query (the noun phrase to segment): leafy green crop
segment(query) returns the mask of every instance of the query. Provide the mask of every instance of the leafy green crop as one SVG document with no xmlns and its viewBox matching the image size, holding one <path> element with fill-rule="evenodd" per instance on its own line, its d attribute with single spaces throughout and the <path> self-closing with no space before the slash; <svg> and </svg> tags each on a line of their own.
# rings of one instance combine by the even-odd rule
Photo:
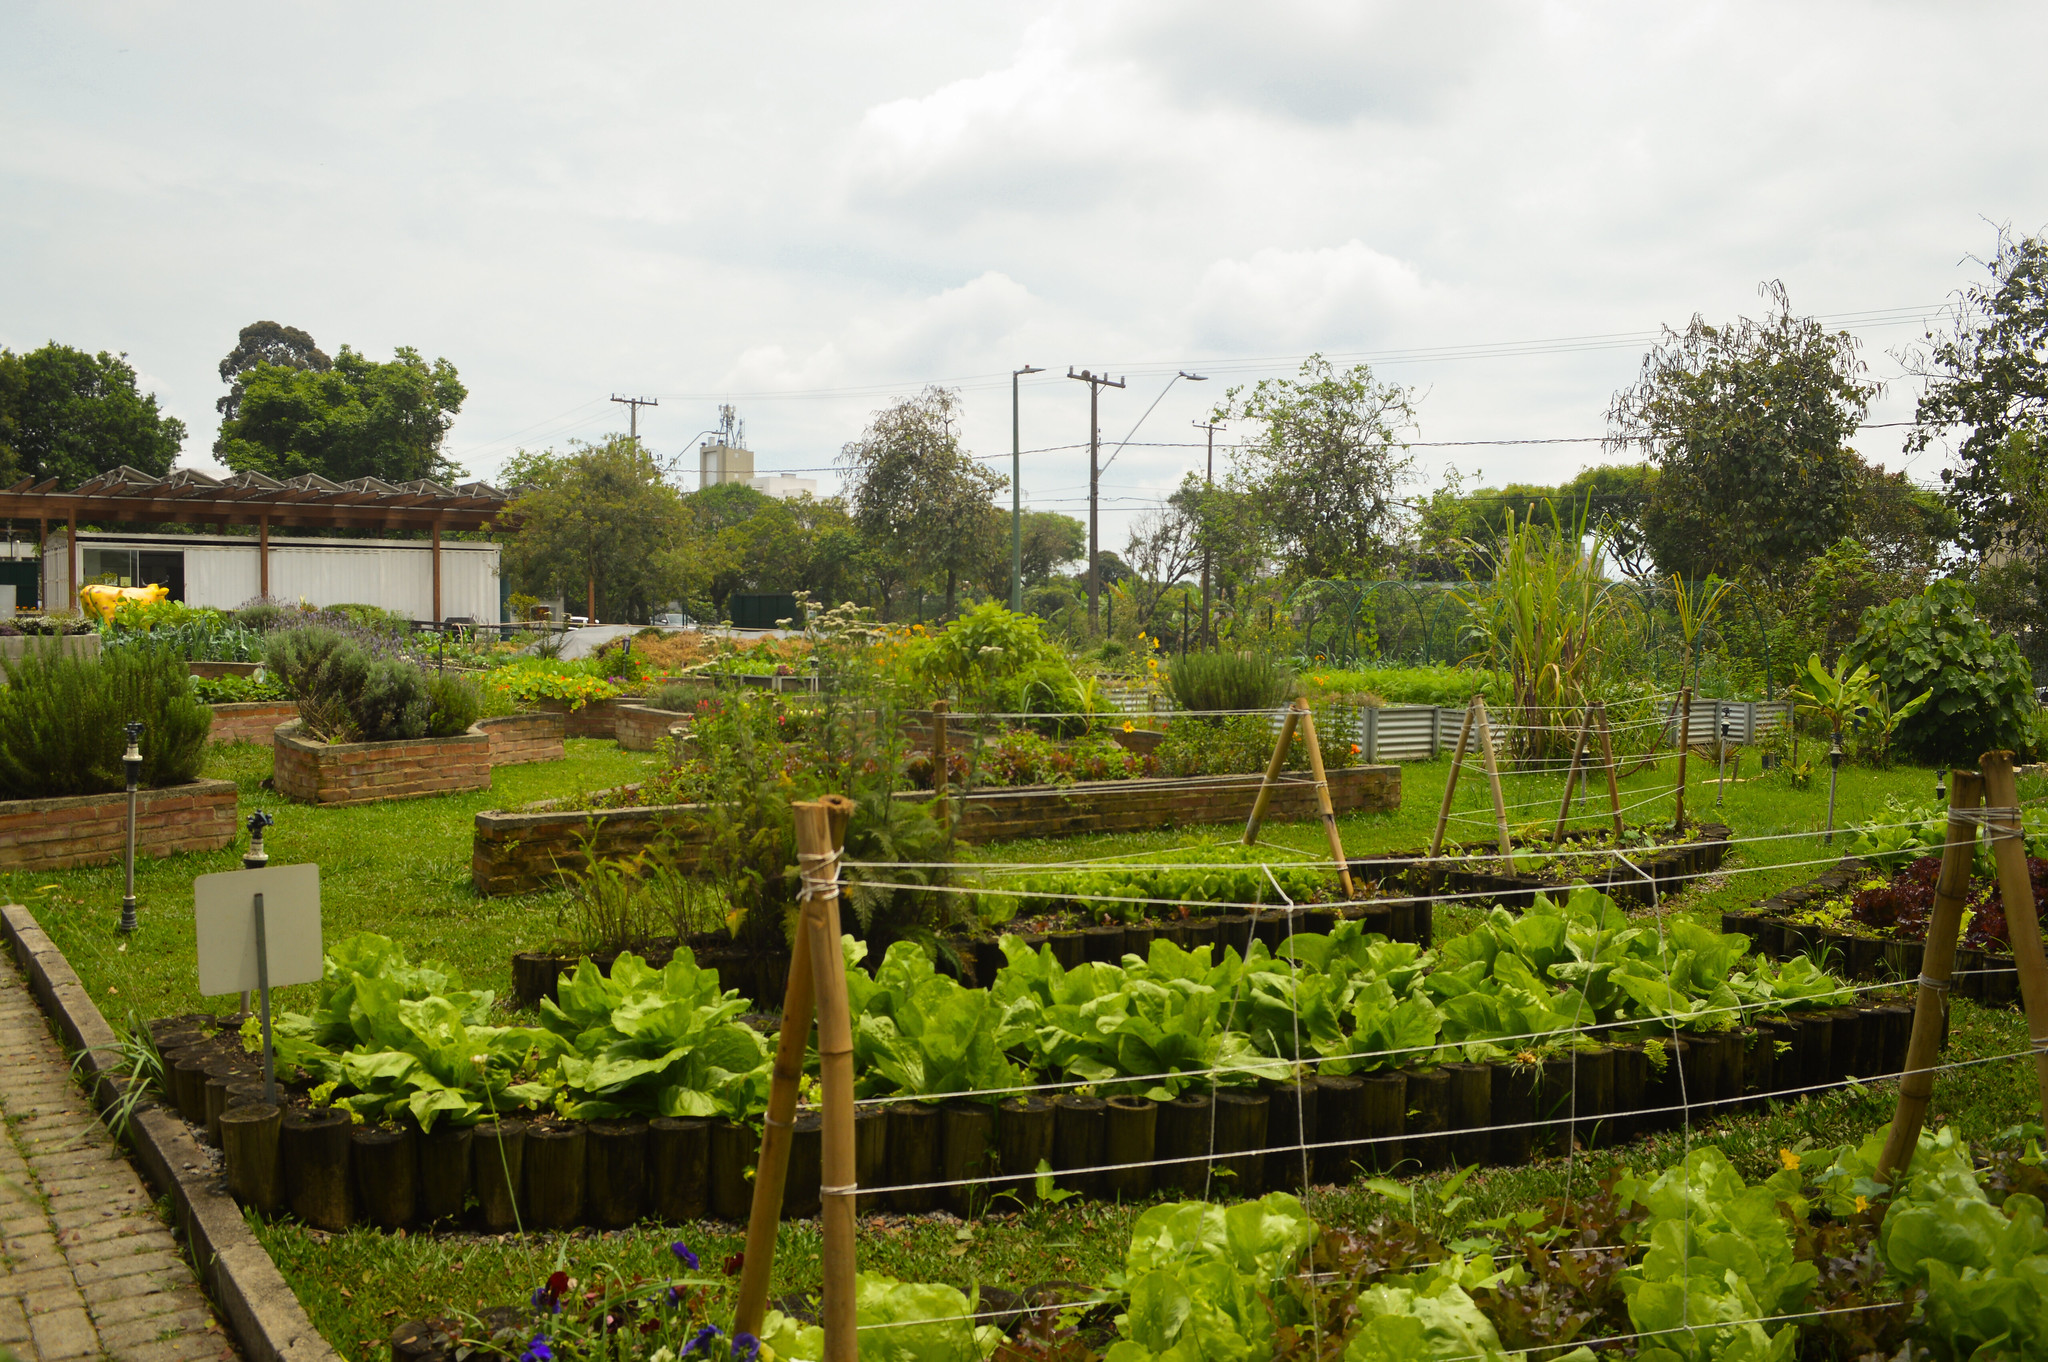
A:
<svg viewBox="0 0 2048 1362">
<path fill-rule="evenodd" d="M 1866 610 L 1857 637 L 1842 656 L 1849 665 L 1865 664 L 1893 696 L 1903 698 L 1931 690 L 1931 702 L 1899 724 L 1900 748 L 1913 759 L 1933 765 L 1974 765 L 1980 753 L 1990 749 L 2023 747 L 2028 738 L 2034 705 L 2032 672 L 2016 639 L 1997 633 L 1975 613 L 1969 586 L 1952 578 L 1931 582 L 1922 593 Z"/>
<path fill-rule="evenodd" d="M 978 1293 L 972 1297 L 944 1284 L 906 1283 L 880 1274 L 858 1273 L 854 1282 L 858 1356 L 880 1362 L 977 1362 L 992 1355 L 1002 1340 L 1002 1331 L 993 1325 L 972 1323 L 978 1308 Z M 778 1358 L 794 1362 L 823 1362 L 825 1333 L 820 1325 L 805 1325 L 778 1310 L 769 1311 L 759 1341 Z"/>
<path fill-rule="evenodd" d="M 1307 1321 L 1301 1300 L 1278 1288 L 1316 1238 L 1317 1230 L 1298 1200 L 1282 1192 L 1225 1209 L 1199 1201 L 1165 1204 L 1148 1210 L 1133 1224 L 1123 1284 L 1129 1295 L 1128 1310 L 1116 1320 L 1121 1338 L 1105 1353 L 1105 1362 L 1200 1362 L 1223 1358 L 1243 1362 L 1273 1355 L 1277 1330 Z"/>
<path fill-rule="evenodd" d="M 1027 1080 L 1005 1057 L 998 1026 L 1002 1009 L 990 991 L 968 988 L 936 972 L 930 956 L 915 942 L 894 942 L 872 980 L 858 966 L 866 947 L 846 942 L 848 1001 L 855 1020 L 854 1052 L 861 1096 L 900 1094 L 909 1097 L 980 1092 L 992 1103 Z"/>
</svg>

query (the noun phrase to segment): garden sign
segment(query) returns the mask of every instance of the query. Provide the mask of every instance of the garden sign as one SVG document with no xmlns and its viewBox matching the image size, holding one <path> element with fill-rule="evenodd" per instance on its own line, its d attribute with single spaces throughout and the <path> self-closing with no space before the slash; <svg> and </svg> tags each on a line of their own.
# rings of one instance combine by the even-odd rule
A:
<svg viewBox="0 0 2048 1362">
<path fill-rule="evenodd" d="M 194 879 L 198 982 L 202 997 L 253 990 L 260 996 L 265 1102 L 275 1100 L 269 993 L 271 987 L 319 981 L 323 972 L 318 865 L 306 863 L 210 874 Z"/>
</svg>

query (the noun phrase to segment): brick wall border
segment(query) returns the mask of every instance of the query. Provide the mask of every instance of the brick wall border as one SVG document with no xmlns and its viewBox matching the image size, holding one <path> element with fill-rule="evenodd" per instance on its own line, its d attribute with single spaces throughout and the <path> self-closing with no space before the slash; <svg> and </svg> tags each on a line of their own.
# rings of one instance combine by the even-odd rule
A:
<svg viewBox="0 0 2048 1362">
<path fill-rule="evenodd" d="M 641 703 L 645 698 L 640 696 L 622 696 L 617 698 L 591 701 L 572 711 L 566 703 L 541 700 L 532 703 L 537 711 L 555 713 L 564 716 L 566 724 L 566 736 L 572 738 L 614 739 L 616 735 L 616 706 Z"/>
<path fill-rule="evenodd" d="M 523 712 L 478 720 L 475 726 L 490 737 L 490 762 L 493 767 L 561 760 L 565 758 L 566 721 L 563 714 L 552 712 Z"/>
<path fill-rule="evenodd" d="M 210 706 L 214 716 L 209 741 L 228 743 L 236 742 L 269 745 L 276 727 L 299 718 L 296 703 L 288 701 L 255 701 L 214 704 Z"/>
<path fill-rule="evenodd" d="M 679 864 L 689 870 L 711 834 L 701 805 L 666 805 L 590 811 L 535 808 L 478 812 L 473 835 L 472 880 L 480 895 L 530 893 L 588 866 L 584 837 L 599 858 L 628 857 L 664 839 L 671 841 Z M 986 790 L 969 797 L 958 835 L 970 841 L 1239 822 L 1248 816 L 1260 779 L 1256 774 L 1212 777 L 1084 782 L 1068 786 Z M 1328 772 L 1333 805 L 1339 813 L 1398 809 L 1402 795 L 1399 766 L 1353 766 Z M 1278 820 L 1315 816 L 1314 785 L 1296 772 L 1275 789 L 1267 817 Z M 930 799 L 928 792 L 905 792 L 897 797 L 915 801 Z"/>
<path fill-rule="evenodd" d="M 119 859 L 126 847 L 127 794 L 123 791 L 107 794 L 0 802 L 0 868 L 41 870 L 102 863 Z M 216 850 L 229 844 L 236 834 L 237 785 L 227 780 L 197 780 L 181 785 L 138 791 L 137 850 L 139 855 L 162 856 L 180 852 Z"/>
<path fill-rule="evenodd" d="M 694 714 L 655 708 L 649 705 L 622 702 L 614 708 L 616 738 L 621 749 L 635 751 L 656 751 L 661 739 L 667 736 L 673 727 L 693 723 Z"/>
<path fill-rule="evenodd" d="M 317 1329 L 221 1183 L 202 1172 L 210 1163 L 187 1125 L 146 1100 L 137 1107 L 125 1133 L 134 1161 L 157 1190 L 170 1196 L 177 1225 L 183 1232 L 195 1269 L 250 1362 L 343 1362 Z M 92 1102 L 103 1113 L 119 1101 L 126 1085 L 120 1068 L 119 1040 L 60 951 L 24 907 L 9 904 L 0 910 L 0 929 L 64 1046 L 79 1057 L 78 1073 Z"/>
<path fill-rule="evenodd" d="M 299 801 L 333 806 L 418 797 L 490 788 L 492 738 L 474 724 L 466 733 L 449 737 L 346 744 L 324 744 L 301 736 L 303 724 L 296 720 L 275 729 L 273 782 L 279 794 Z"/>
</svg>

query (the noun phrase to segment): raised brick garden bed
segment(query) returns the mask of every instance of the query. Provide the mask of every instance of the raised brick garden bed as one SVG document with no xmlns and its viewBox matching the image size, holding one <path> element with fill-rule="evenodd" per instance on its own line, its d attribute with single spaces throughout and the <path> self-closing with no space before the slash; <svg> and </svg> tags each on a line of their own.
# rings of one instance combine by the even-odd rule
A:
<svg viewBox="0 0 2048 1362">
<path fill-rule="evenodd" d="M 515 714 L 482 719 L 474 726 L 490 736 L 490 762 L 493 767 L 561 760 L 565 757 L 566 722 L 564 714 L 553 712 Z"/>
<path fill-rule="evenodd" d="M 692 723 L 693 715 L 684 712 L 658 709 L 645 705 L 620 702 L 614 708 L 616 737 L 621 749 L 635 751 L 654 751 L 672 729 Z"/>
<path fill-rule="evenodd" d="M 296 703 L 286 701 L 257 701 L 214 704 L 210 742 L 241 742 L 267 745 L 271 743 L 275 729 L 281 725 L 299 719 Z"/>
<path fill-rule="evenodd" d="M 188 673 L 196 678 L 253 677 L 263 665 L 259 662 L 211 661 L 187 661 Z"/>
<path fill-rule="evenodd" d="M 465 733 L 451 737 L 350 744 L 326 744 L 301 736 L 302 725 L 296 720 L 277 729 L 274 736 L 275 757 L 273 779 L 278 792 L 290 798 L 316 804 L 343 805 L 490 788 L 492 737 L 474 725 Z"/>
<path fill-rule="evenodd" d="M 127 797 L 125 791 L 108 794 L 0 802 L 0 868 L 51 869 L 115 861 L 123 855 L 126 845 Z M 160 856 L 179 852 L 216 850 L 231 843 L 237 832 L 235 783 L 221 780 L 201 780 L 182 785 L 138 792 L 137 854 Z"/>
<path fill-rule="evenodd" d="M 646 697 L 630 696 L 588 702 L 573 710 L 563 703 L 542 700 L 533 702 L 536 711 L 560 714 L 565 718 L 567 738 L 612 739 L 616 737 L 616 710 L 619 705 L 640 703 Z"/>
<path fill-rule="evenodd" d="M 979 841 L 1240 822 L 1248 816 L 1259 783 L 1255 776 L 1229 775 L 1203 778 L 1085 782 L 1068 786 L 991 789 L 969 795 L 958 833 L 964 840 Z M 662 839 L 670 840 L 684 869 L 694 866 L 693 853 L 710 838 L 701 805 L 662 805 L 598 810 L 489 810 L 476 815 L 472 866 L 474 886 L 485 896 L 535 891 L 588 866 L 587 848 L 601 858 L 630 857 Z M 1329 772 L 1330 796 L 1337 812 L 1382 812 L 1400 807 L 1400 768 L 1393 766 L 1360 766 Z M 1295 778 L 1275 789 L 1267 816 L 1276 820 L 1309 818 L 1317 812 L 1313 784 Z M 926 792 L 904 792 L 898 798 L 928 800 Z"/>
</svg>

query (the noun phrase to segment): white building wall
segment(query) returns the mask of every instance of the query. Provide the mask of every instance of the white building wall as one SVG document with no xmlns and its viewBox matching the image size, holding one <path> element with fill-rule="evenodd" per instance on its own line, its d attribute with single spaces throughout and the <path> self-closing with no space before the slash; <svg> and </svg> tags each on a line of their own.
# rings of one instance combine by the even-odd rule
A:
<svg viewBox="0 0 2048 1362">
<path fill-rule="evenodd" d="M 431 547 L 426 541 L 273 539 L 270 543 L 269 595 L 275 600 L 323 607 L 344 603 L 371 604 L 421 621 L 431 618 L 433 591 Z M 220 536 L 86 535 L 80 535 L 81 547 L 98 544 L 181 550 L 184 554 L 186 603 L 234 610 L 259 595 L 259 550 L 254 538 Z M 500 548 L 496 543 L 444 542 L 441 553 L 443 617 L 466 617 L 490 624 L 499 620 L 498 579 Z M 53 602 L 65 598 L 67 547 L 63 531 L 47 538 L 43 564 L 44 598 Z"/>
</svg>

